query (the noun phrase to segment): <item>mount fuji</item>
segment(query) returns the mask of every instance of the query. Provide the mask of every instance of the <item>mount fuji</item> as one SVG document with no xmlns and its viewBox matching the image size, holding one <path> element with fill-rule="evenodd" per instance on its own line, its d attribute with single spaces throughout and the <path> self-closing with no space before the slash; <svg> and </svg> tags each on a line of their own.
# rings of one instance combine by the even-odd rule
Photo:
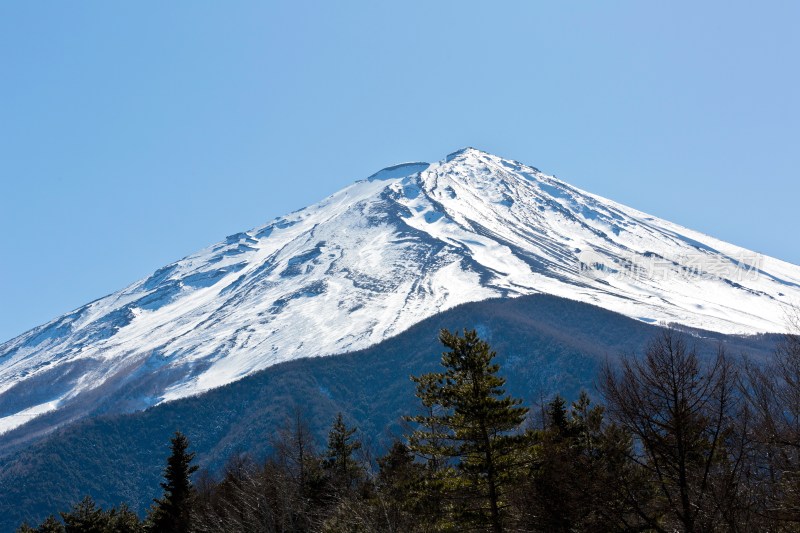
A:
<svg viewBox="0 0 800 533">
<path fill-rule="evenodd" d="M 591 304 L 646 322 L 726 333 L 786 332 L 786 309 L 800 301 L 800 267 L 720 241 L 576 188 L 520 163 L 467 147 L 436 163 L 407 163 L 387 168 L 317 203 L 255 229 L 241 233 L 156 271 L 150 276 L 0 345 L 0 433 L 25 431 L 25 424 L 46 414 L 50 428 L 99 412 L 130 412 L 216 388 L 273 365 L 296 358 L 339 354 L 365 348 L 402 332 L 425 319 L 463 303 L 533 294 L 549 294 Z"/>
</svg>

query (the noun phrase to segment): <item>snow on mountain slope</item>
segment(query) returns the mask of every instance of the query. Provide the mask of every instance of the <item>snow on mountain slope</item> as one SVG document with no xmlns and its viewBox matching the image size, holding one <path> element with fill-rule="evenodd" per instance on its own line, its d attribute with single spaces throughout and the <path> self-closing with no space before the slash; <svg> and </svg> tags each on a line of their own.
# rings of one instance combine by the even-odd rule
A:
<svg viewBox="0 0 800 533">
<path fill-rule="evenodd" d="M 464 302 L 542 292 L 591 303 L 645 321 L 671 323 L 728 333 L 783 332 L 786 306 L 800 301 L 800 267 L 759 255 L 580 190 L 529 167 L 473 149 L 464 149 L 435 164 L 413 163 L 387 168 L 314 205 L 228 239 L 156 271 L 152 276 L 0 345 L 0 434 L 45 413 L 70 407 L 70 420 L 99 409 L 134 410 L 217 387 L 274 364 L 302 356 L 330 355 L 362 348 L 400 332 L 424 318 Z"/>
</svg>

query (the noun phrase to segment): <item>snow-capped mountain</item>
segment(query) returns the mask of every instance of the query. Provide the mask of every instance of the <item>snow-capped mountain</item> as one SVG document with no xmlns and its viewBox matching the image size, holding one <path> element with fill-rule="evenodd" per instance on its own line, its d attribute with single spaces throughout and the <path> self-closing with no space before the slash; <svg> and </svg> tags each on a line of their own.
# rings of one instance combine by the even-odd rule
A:
<svg viewBox="0 0 800 533">
<path fill-rule="evenodd" d="M 425 318 L 465 302 L 543 292 L 590 303 L 645 321 L 671 323 L 728 333 L 784 332 L 787 306 L 800 301 L 800 267 L 734 246 L 575 188 L 534 168 L 468 147 L 435 164 L 411 163 L 387 168 L 311 206 L 221 242 L 156 271 L 153 275 L 0 345 L 0 434 L 54 409 L 70 413 L 70 420 L 113 404 L 114 410 L 134 410 L 217 387 L 279 362 L 303 356 L 331 355 L 363 348 L 402 331 Z"/>
</svg>

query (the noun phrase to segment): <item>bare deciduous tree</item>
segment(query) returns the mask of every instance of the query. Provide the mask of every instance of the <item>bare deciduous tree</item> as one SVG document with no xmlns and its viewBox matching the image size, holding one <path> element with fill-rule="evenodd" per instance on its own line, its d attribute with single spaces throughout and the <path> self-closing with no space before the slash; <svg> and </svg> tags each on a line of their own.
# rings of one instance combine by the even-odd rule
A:
<svg viewBox="0 0 800 533">
<path fill-rule="evenodd" d="M 695 349 L 689 347 L 680 333 L 668 329 L 653 340 L 642 358 L 624 358 L 619 373 L 607 366 L 604 372 L 602 385 L 608 404 L 608 418 L 630 433 L 635 440 L 631 458 L 646 470 L 659 495 L 657 499 L 638 508 L 655 530 L 670 531 L 677 529 L 687 532 L 725 530 L 736 530 L 740 520 L 735 515 L 742 507 L 735 500 L 737 483 L 743 471 L 742 459 L 744 452 L 737 425 L 738 404 L 736 392 L 736 370 L 722 348 L 708 364 L 702 364 Z"/>
<path fill-rule="evenodd" d="M 796 309 L 789 315 L 793 333 L 786 335 L 776 348 L 773 360 L 766 364 L 748 364 L 745 395 L 756 419 L 753 435 L 757 448 L 753 462 L 754 484 L 762 503 L 761 513 L 777 528 L 797 528 L 800 523 L 800 312 Z"/>
</svg>

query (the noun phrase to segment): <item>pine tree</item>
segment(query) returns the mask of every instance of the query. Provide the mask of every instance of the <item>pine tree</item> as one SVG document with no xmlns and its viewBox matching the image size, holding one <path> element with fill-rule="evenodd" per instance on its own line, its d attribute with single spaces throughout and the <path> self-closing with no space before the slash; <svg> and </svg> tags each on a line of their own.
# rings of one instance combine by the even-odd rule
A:
<svg viewBox="0 0 800 533">
<path fill-rule="evenodd" d="M 165 481 L 160 484 L 164 490 L 164 494 L 162 498 L 154 500 L 156 504 L 152 512 L 152 525 L 151 530 L 155 533 L 182 533 L 191 531 L 191 521 L 194 490 L 190 480 L 191 475 L 199 468 L 191 463 L 195 456 L 195 452 L 188 452 L 189 442 L 186 436 L 177 430 L 171 441 L 171 454 L 168 459 L 164 474 Z"/>
<path fill-rule="evenodd" d="M 547 410 L 548 414 L 548 420 L 549 428 L 562 436 L 566 436 L 569 431 L 569 425 L 567 412 L 566 401 L 559 395 L 557 395 L 550 403 Z"/>
<path fill-rule="evenodd" d="M 340 489 L 350 489 L 361 476 L 361 470 L 353 455 L 355 451 L 361 448 L 361 442 L 355 439 L 356 428 L 349 428 L 345 425 L 342 414 L 339 412 L 328 435 L 328 444 L 323 465 L 328 472 L 334 483 Z"/>
<path fill-rule="evenodd" d="M 382 492 L 399 500 L 406 496 L 420 476 L 421 465 L 415 461 L 414 456 L 406 444 L 395 440 L 386 455 L 377 459 L 379 470 L 376 481 Z"/>
<path fill-rule="evenodd" d="M 49 515 L 39 526 L 35 531 L 37 533 L 64 533 L 65 531 L 64 525 L 53 515 Z"/>
<path fill-rule="evenodd" d="M 107 531 L 115 533 L 141 533 L 144 529 L 139 518 L 127 505 L 123 504 L 118 508 L 113 508 L 106 513 L 107 519 Z"/>
<path fill-rule="evenodd" d="M 379 469 L 376 479 L 377 498 L 380 504 L 381 512 L 386 524 L 386 530 L 397 531 L 412 531 L 423 515 L 433 514 L 436 510 L 428 508 L 431 503 L 430 498 L 420 497 L 419 490 L 419 483 L 423 478 L 424 465 L 416 461 L 414 455 L 406 444 L 396 440 L 385 456 L 378 458 L 377 462 Z"/>
<path fill-rule="evenodd" d="M 108 521 L 102 509 L 97 507 L 94 501 L 90 496 L 86 496 L 82 501 L 75 505 L 71 511 L 67 513 L 60 513 L 64 522 L 66 533 L 104 533 Z"/>
<path fill-rule="evenodd" d="M 640 484 L 627 462 L 630 452 L 630 437 L 616 427 L 604 423 L 603 408 L 592 403 L 587 393 L 582 392 L 569 411 L 563 397 L 557 396 L 546 406 L 546 427 L 531 432 L 530 469 L 527 478 L 520 483 L 514 496 L 518 527 L 526 531 L 554 533 L 578 531 L 642 531 L 645 526 L 627 502 L 626 491 L 639 491 Z"/>
<path fill-rule="evenodd" d="M 439 340 L 450 350 L 442 355 L 443 372 L 426 374 L 412 379 L 417 385 L 417 395 L 426 409 L 426 414 L 406 418 L 418 426 L 408 441 L 410 449 L 421 456 L 449 458 L 455 462 L 451 467 L 445 466 L 437 488 L 459 496 L 453 503 L 453 518 L 460 528 L 472 523 L 479 527 L 489 526 L 494 533 L 504 531 L 505 490 L 518 472 L 518 458 L 525 447 L 526 437 L 518 432 L 528 410 L 520 406 L 521 400 L 505 396 L 505 379 L 497 375 L 500 367 L 492 361 L 496 355 L 487 343 L 480 339 L 476 331 L 465 331 L 463 337 L 442 329 Z"/>
</svg>

